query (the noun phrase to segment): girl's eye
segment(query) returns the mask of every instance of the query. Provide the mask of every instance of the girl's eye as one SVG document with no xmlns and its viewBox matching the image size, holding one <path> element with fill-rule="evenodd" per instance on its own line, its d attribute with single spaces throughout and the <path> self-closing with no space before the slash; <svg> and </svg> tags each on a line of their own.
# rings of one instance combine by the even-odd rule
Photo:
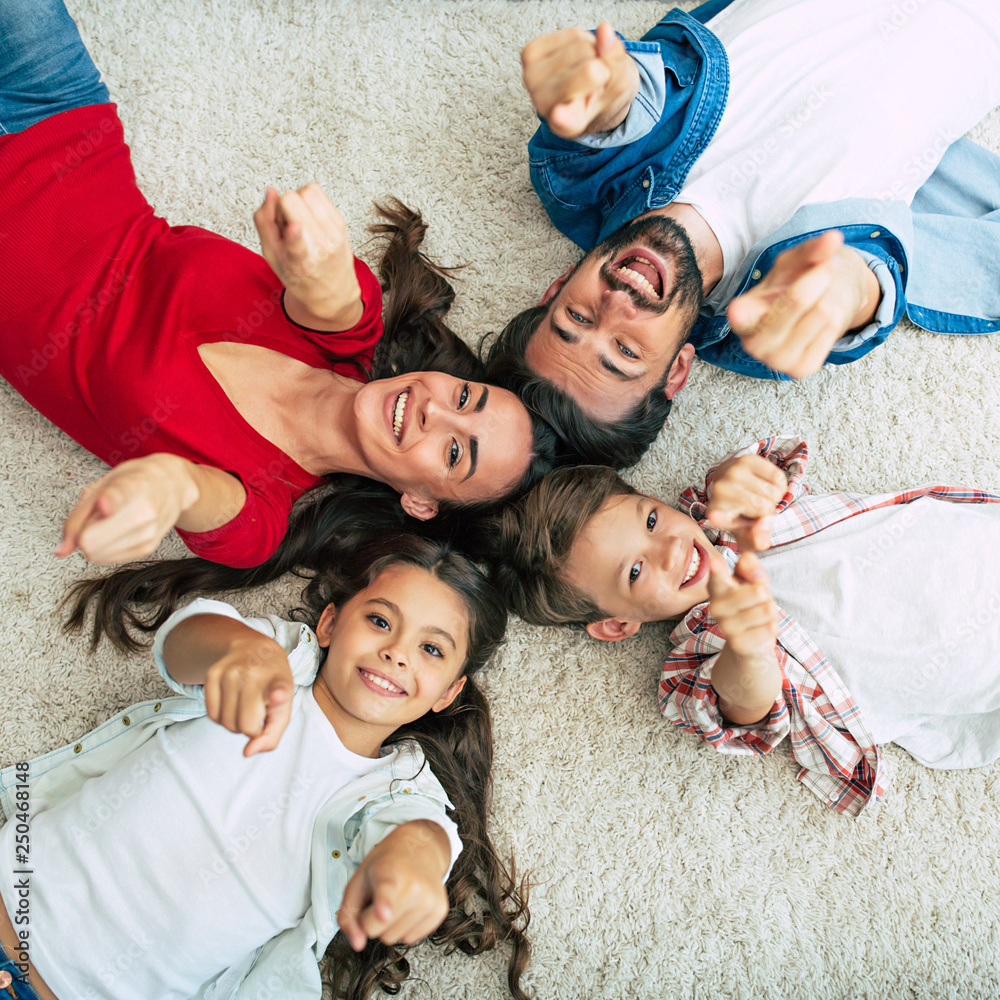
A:
<svg viewBox="0 0 1000 1000">
<path fill-rule="evenodd" d="M 641 562 L 636 562 L 631 568 L 629 576 L 629 584 L 632 585 L 638 577 L 641 571 Z"/>
<path fill-rule="evenodd" d="M 580 324 L 586 324 L 587 320 L 582 316 L 578 313 L 571 309 L 567 309 L 567 314 L 575 323 Z"/>
<path fill-rule="evenodd" d="M 657 518 L 656 511 L 652 510 L 649 515 L 647 519 L 646 525 L 648 531 L 652 532 L 657 522 Z"/>
<path fill-rule="evenodd" d="M 431 643 L 425 643 L 420 646 L 424 651 L 431 655 L 442 659 L 444 655 L 441 648 Z"/>
<path fill-rule="evenodd" d="M 378 628 L 388 630 L 390 626 L 388 620 L 382 616 L 375 613 L 372 613 L 367 616 L 370 621 Z"/>
<path fill-rule="evenodd" d="M 460 455 L 460 450 L 457 442 L 454 439 L 449 449 L 449 469 L 454 469 L 454 468 L 458 462 Z"/>
<path fill-rule="evenodd" d="M 629 349 L 619 342 L 617 346 L 620 352 L 625 356 L 631 359 L 637 359 L 637 355 Z"/>
<path fill-rule="evenodd" d="M 468 383 L 465 383 L 460 394 L 458 408 L 462 410 L 468 401 L 470 394 L 470 388 Z"/>
</svg>

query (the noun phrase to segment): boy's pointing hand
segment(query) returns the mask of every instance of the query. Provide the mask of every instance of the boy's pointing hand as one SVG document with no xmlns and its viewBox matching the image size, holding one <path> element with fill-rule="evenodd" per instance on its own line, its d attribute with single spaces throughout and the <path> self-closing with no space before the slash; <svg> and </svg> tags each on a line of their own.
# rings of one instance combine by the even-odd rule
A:
<svg viewBox="0 0 1000 1000">
<path fill-rule="evenodd" d="M 787 490 L 787 477 L 777 466 L 757 455 L 745 455 L 726 461 L 716 472 L 707 509 L 707 519 L 713 526 L 733 533 L 742 552 L 760 551 L 769 548 L 772 516 Z"/>
<path fill-rule="evenodd" d="M 536 110 L 556 135 L 569 139 L 614 129 L 625 119 L 639 88 L 639 75 L 637 66 L 608 22 L 602 22 L 594 33 L 578 28 L 565 29 L 535 38 L 524 47 L 521 54 L 524 84 Z"/>
</svg>

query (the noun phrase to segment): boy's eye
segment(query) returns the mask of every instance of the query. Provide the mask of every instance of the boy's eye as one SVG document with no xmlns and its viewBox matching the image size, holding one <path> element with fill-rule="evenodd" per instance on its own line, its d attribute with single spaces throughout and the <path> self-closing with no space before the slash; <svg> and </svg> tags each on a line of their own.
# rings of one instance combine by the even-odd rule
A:
<svg viewBox="0 0 1000 1000">
<path fill-rule="evenodd" d="M 625 346 L 619 342 L 617 345 L 620 352 L 625 356 L 631 359 L 637 359 L 637 355 Z"/>
<path fill-rule="evenodd" d="M 657 522 L 657 516 L 655 510 L 650 512 L 646 524 L 648 531 L 652 532 Z"/>
<path fill-rule="evenodd" d="M 444 655 L 440 647 L 431 643 L 425 643 L 421 645 L 421 649 L 433 656 L 440 658 L 443 658 Z"/>
<path fill-rule="evenodd" d="M 462 410 L 468 401 L 470 394 L 470 388 L 468 383 L 465 383 L 460 394 L 458 408 Z"/>
<path fill-rule="evenodd" d="M 378 628 L 388 630 L 390 626 L 388 620 L 379 614 L 372 613 L 367 616 L 370 621 Z"/>
<path fill-rule="evenodd" d="M 629 576 L 629 584 L 634 583 L 641 571 L 642 562 L 636 562 L 631 568 Z"/>
<path fill-rule="evenodd" d="M 454 439 L 449 449 L 449 469 L 454 469 L 459 460 L 460 454 L 460 450 L 457 442 Z"/>
<path fill-rule="evenodd" d="M 587 320 L 583 316 L 571 309 L 567 309 L 567 315 L 575 322 L 579 324 L 586 324 Z"/>
</svg>

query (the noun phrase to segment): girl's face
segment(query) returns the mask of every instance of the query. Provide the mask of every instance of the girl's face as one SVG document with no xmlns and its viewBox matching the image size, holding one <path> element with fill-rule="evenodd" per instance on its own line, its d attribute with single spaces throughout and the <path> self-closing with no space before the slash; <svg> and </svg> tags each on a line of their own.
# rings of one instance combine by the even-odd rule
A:
<svg viewBox="0 0 1000 1000">
<path fill-rule="evenodd" d="M 446 500 L 461 504 L 501 498 L 518 483 L 528 467 L 533 448 L 531 420 L 519 398 L 505 389 L 462 380 L 439 372 L 418 372 L 370 382 L 356 394 L 354 406 L 361 450 L 373 473 L 402 494 L 402 504 L 409 514 L 422 519 L 435 516 L 439 501 Z"/>
<path fill-rule="evenodd" d="M 641 495 L 611 497 L 587 524 L 571 549 L 565 572 L 566 580 L 584 592 L 594 603 L 612 617 L 607 622 L 635 626 L 609 634 L 606 622 L 587 627 L 597 638 L 620 638 L 634 633 L 643 622 L 658 621 L 679 616 L 708 599 L 709 557 L 715 550 L 695 521 L 656 499 Z"/>
<path fill-rule="evenodd" d="M 343 743 L 356 752 L 375 757 L 382 741 L 399 727 L 450 705 L 465 685 L 465 676 L 460 676 L 466 660 L 468 641 L 468 612 L 462 596 L 429 572 L 408 564 L 396 564 L 383 571 L 370 585 L 338 609 L 331 604 L 326 608 L 316 630 L 321 646 L 328 647 L 328 654 L 317 679 L 317 700 L 331 719 Z"/>
</svg>

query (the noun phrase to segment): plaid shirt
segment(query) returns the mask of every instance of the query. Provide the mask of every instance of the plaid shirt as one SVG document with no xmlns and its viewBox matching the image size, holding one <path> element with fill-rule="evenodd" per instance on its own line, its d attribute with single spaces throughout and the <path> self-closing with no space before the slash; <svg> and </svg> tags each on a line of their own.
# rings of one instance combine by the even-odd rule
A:
<svg viewBox="0 0 1000 1000">
<path fill-rule="evenodd" d="M 869 802 L 878 801 L 887 790 L 887 766 L 851 694 L 833 667 L 797 622 L 779 608 L 779 628 L 776 653 L 783 677 L 782 693 L 767 717 L 752 726 L 731 726 L 720 714 L 711 680 L 713 666 L 726 641 L 705 602 L 690 610 L 671 636 L 673 647 L 666 660 L 659 685 L 659 705 L 665 717 L 720 751 L 738 754 L 766 754 L 789 735 L 793 759 L 801 766 L 797 778 L 836 810 L 856 816 Z M 805 441 L 792 437 L 772 437 L 740 450 L 733 455 L 757 454 L 773 462 L 788 475 L 788 490 L 777 507 L 770 538 L 771 548 L 796 541 L 859 513 L 927 498 L 970 503 L 1000 502 L 1000 495 L 933 484 L 901 492 L 876 495 L 837 493 L 813 496 L 804 482 L 808 451 Z M 708 471 L 704 488 L 690 487 L 680 497 L 680 506 L 696 521 L 733 569 L 740 552 L 732 535 L 709 525 L 705 512 L 718 465 Z"/>
</svg>

